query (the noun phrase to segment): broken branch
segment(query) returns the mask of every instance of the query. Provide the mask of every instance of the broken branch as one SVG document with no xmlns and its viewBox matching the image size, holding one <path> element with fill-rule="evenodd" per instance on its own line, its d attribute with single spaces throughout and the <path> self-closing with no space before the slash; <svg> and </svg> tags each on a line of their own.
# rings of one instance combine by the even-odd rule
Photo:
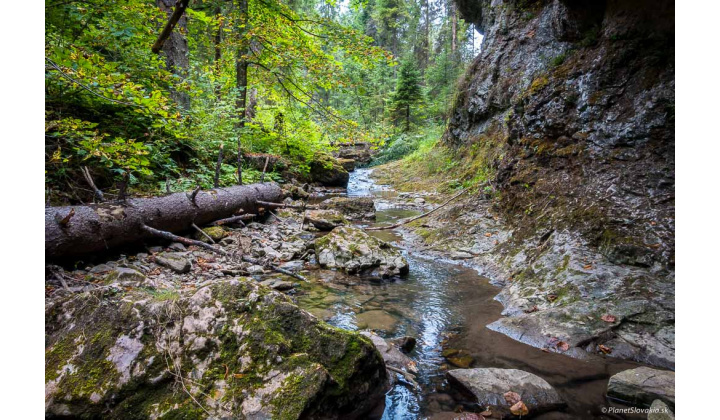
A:
<svg viewBox="0 0 720 420">
<path fill-rule="evenodd" d="M 265 207 L 274 208 L 288 208 L 302 210 L 308 209 L 313 210 L 319 209 L 317 206 L 307 205 L 304 202 L 303 205 L 294 205 L 281 203 L 277 203 L 261 201 L 257 201 L 256 203 Z"/>
<path fill-rule="evenodd" d="M 175 8 L 167 23 L 151 48 L 152 52 L 158 54 L 162 48 L 165 42 L 169 37 L 177 23 L 180 19 L 187 8 L 189 4 L 189 0 L 178 0 L 176 4 L 175 3 Z"/>
<path fill-rule="evenodd" d="M 449 199 L 441 205 L 432 210 L 422 214 L 402 221 L 392 225 L 379 227 L 375 227 L 365 228 L 365 230 L 371 231 L 392 229 L 411 222 L 427 216 L 440 209 L 444 207 L 452 201 L 461 195 L 468 191 L 464 190 Z"/>
</svg>

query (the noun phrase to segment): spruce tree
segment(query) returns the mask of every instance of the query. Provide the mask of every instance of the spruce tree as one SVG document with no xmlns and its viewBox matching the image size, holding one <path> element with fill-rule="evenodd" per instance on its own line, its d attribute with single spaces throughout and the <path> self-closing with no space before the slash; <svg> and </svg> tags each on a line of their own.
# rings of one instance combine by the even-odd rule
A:
<svg viewBox="0 0 720 420">
<path fill-rule="evenodd" d="M 420 84 L 421 78 L 418 70 L 412 57 L 406 59 L 402 62 L 397 80 L 395 91 L 392 96 L 392 109 L 396 123 L 404 118 L 405 126 L 405 131 L 409 131 L 410 127 L 411 107 L 422 99 L 422 92 Z"/>
</svg>

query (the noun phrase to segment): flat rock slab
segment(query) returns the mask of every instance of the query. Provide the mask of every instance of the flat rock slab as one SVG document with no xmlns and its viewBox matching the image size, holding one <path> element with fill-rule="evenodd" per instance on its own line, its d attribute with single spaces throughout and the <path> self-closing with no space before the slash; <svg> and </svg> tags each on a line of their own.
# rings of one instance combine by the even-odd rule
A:
<svg viewBox="0 0 720 420">
<path fill-rule="evenodd" d="M 612 376 L 608 384 L 607 394 L 609 398 L 615 399 L 629 404 L 633 404 L 645 406 L 650 406 L 654 400 L 660 400 L 673 407 L 675 403 L 675 373 L 671 371 L 666 371 L 644 367 L 640 367 L 635 369 L 627 370 L 618 373 Z"/>
<path fill-rule="evenodd" d="M 178 273 L 188 273 L 191 268 L 191 263 L 185 256 L 185 254 L 165 252 L 166 253 L 162 253 L 156 254 L 155 258 L 155 262 L 160 265 L 170 269 Z"/>
<path fill-rule="evenodd" d="M 371 310 L 358 314 L 356 317 L 358 327 L 362 329 L 381 330 L 388 332 L 394 331 L 398 321 L 395 317 L 383 310 Z"/>
<path fill-rule="evenodd" d="M 540 377 L 525 371 L 514 369 L 484 368 L 477 368 L 473 369 L 457 369 L 448 371 L 447 375 L 450 382 L 476 397 L 479 406 L 492 406 L 509 410 L 511 405 L 506 400 L 504 394 L 510 391 L 517 393 L 528 408 L 531 414 L 554 410 L 564 407 L 565 403 L 553 387 Z"/>
</svg>

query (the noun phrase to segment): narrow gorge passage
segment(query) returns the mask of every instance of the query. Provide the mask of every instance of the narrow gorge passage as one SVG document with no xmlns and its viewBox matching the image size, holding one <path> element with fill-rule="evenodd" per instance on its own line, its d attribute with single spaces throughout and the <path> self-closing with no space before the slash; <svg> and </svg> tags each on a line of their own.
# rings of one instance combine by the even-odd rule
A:
<svg viewBox="0 0 720 420">
<path fill-rule="evenodd" d="M 444 372 L 455 367 L 450 360 L 465 367 L 492 367 L 521 369 L 538 375 L 553 385 L 570 406 L 565 411 L 546 413 L 537 419 L 600 417 L 602 407 L 609 405 L 605 396 L 608 379 L 617 372 L 639 366 L 633 362 L 595 356 L 582 360 L 537 349 L 490 330 L 485 326 L 501 317 L 502 305 L 494 299 L 500 290 L 473 269 L 448 261 L 440 261 L 411 248 L 402 235 L 394 230 L 371 232 L 377 237 L 401 248 L 410 265 L 410 272 L 407 277 L 382 283 L 374 282 L 332 271 L 316 270 L 309 275 L 310 282 L 302 285 L 304 293 L 298 297 L 298 305 L 331 324 L 349 330 L 373 330 L 386 339 L 409 336 L 417 338 L 417 345 L 410 356 L 417 365 L 417 380 L 423 389 L 415 393 L 407 383 L 396 383 L 386 396 L 382 419 L 455 418 L 459 407 L 469 410 L 477 407 L 449 386 Z M 347 196 L 373 196 L 376 203 L 376 225 L 392 224 L 401 219 L 419 214 L 420 210 L 404 208 L 396 199 L 398 195 L 390 187 L 376 184 L 371 177 L 372 169 L 358 169 L 351 173 Z"/>
</svg>

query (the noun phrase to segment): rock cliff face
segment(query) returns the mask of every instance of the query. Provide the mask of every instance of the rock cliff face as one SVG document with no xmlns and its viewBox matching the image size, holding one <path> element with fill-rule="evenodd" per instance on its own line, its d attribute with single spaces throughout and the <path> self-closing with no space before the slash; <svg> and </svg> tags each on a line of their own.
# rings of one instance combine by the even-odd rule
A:
<svg viewBox="0 0 720 420">
<path fill-rule="evenodd" d="M 438 211 L 421 224 L 408 226 L 429 250 L 462 251 L 467 263 L 478 267 L 503 289 L 498 298 L 505 306 L 504 317 L 489 327 L 531 345 L 580 357 L 590 352 L 631 359 L 668 368 L 674 368 L 674 5 L 672 1 L 458 0 L 459 11 L 485 35 L 481 51 L 463 78 L 442 145 L 466 166 L 478 167 L 478 179 L 489 173 L 489 182 L 482 197 L 476 195 Z"/>
<path fill-rule="evenodd" d="M 484 32 L 482 51 L 472 65 L 461 87 L 444 141 L 454 147 L 481 147 L 484 153 L 482 157 L 495 171 L 494 183 L 506 213 L 520 220 L 525 214 L 547 206 L 538 223 L 568 226 L 581 232 L 612 262 L 648 267 L 657 262 L 671 267 L 674 257 L 674 3 L 670 1 L 584 1 L 562 0 L 548 1 L 458 0 L 460 12 Z M 535 225 L 535 220 L 523 220 L 525 224 Z"/>
</svg>

